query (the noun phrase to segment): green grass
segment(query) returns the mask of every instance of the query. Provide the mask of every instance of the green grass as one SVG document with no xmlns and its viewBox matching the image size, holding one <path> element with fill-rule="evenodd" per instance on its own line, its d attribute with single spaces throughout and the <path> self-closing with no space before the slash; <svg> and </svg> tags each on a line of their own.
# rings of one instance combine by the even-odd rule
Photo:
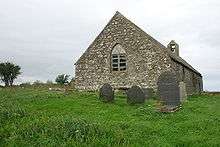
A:
<svg viewBox="0 0 220 147">
<path fill-rule="evenodd" d="M 199 95 L 189 97 L 187 102 L 184 103 L 182 109 L 175 113 L 165 114 L 157 112 L 155 107 L 156 101 L 150 100 L 141 105 L 137 105 L 131 106 L 126 103 L 126 97 L 121 94 L 117 94 L 114 103 L 104 103 L 99 101 L 96 93 L 88 92 L 72 92 L 68 93 L 50 92 L 44 89 L 34 88 L 15 88 L 11 89 L 0 89 L 0 146 L 89 146 L 220 146 L 220 95 Z"/>
</svg>

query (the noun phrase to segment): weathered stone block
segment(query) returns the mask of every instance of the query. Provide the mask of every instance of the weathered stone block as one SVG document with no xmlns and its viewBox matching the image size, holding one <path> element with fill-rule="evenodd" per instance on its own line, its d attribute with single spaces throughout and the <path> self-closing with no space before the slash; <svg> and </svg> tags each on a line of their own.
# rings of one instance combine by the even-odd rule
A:
<svg viewBox="0 0 220 147">
<path fill-rule="evenodd" d="M 113 102 L 114 100 L 114 91 L 110 84 L 106 84 L 108 83 L 104 84 L 100 89 L 99 94 L 99 99 L 104 102 Z"/>
<path fill-rule="evenodd" d="M 127 103 L 129 104 L 144 103 L 145 101 L 145 95 L 143 91 L 140 87 L 136 86 L 132 86 L 127 92 Z"/>
</svg>

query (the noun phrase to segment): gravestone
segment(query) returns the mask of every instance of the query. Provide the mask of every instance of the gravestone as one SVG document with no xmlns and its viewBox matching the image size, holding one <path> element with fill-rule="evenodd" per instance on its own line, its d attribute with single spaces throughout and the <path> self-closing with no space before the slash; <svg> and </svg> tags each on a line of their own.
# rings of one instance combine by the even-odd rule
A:
<svg viewBox="0 0 220 147">
<path fill-rule="evenodd" d="M 158 79 L 158 93 L 160 97 L 160 98 L 165 105 L 170 109 L 171 107 L 171 109 L 175 107 L 180 105 L 180 94 L 179 83 L 177 81 L 176 77 L 174 73 L 168 71 L 161 74 Z"/>
<path fill-rule="evenodd" d="M 132 86 L 129 90 L 128 88 L 127 95 L 127 103 L 132 104 L 140 103 L 144 103 L 145 99 L 145 95 L 143 91 L 140 87 L 136 86 Z"/>
<path fill-rule="evenodd" d="M 186 84 L 183 82 L 179 82 L 180 94 L 180 101 L 182 102 L 186 100 L 187 98 L 186 88 Z"/>
<path fill-rule="evenodd" d="M 105 84 L 100 88 L 99 95 L 99 99 L 104 102 L 112 102 L 114 99 L 114 91 L 110 84 L 107 83 Z"/>
</svg>

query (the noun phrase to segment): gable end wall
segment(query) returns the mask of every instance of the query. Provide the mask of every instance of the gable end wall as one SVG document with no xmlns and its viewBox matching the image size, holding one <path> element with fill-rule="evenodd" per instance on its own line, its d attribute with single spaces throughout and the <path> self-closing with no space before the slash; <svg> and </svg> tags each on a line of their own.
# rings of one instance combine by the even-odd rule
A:
<svg viewBox="0 0 220 147">
<path fill-rule="evenodd" d="M 172 70 L 171 67 L 171 60 L 165 48 L 162 48 L 160 44 L 124 17 L 119 14 L 113 17 L 113 18 L 101 33 L 89 47 L 87 50 L 76 64 L 75 73 L 76 88 L 80 90 L 96 90 L 101 87 L 105 83 L 109 83 L 115 88 L 128 88 L 134 85 L 137 85 L 142 87 L 149 88 L 157 89 L 157 79 L 161 73 L 168 70 Z M 126 52 L 127 62 L 127 70 L 124 72 L 115 72 L 111 71 L 111 52 L 115 44 L 120 43 Z"/>
</svg>

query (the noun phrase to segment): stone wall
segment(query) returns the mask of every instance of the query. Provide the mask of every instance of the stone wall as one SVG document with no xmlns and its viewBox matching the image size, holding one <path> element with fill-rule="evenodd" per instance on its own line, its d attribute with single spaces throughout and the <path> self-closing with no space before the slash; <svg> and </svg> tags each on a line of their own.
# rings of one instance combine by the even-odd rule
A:
<svg viewBox="0 0 220 147">
<path fill-rule="evenodd" d="M 167 70 L 171 70 L 171 59 L 167 53 L 165 48 L 161 48 L 161 44 L 151 37 L 144 32 L 134 24 L 124 17 L 118 12 L 111 20 L 104 29 L 77 62 L 75 65 L 75 80 L 76 88 L 80 90 L 95 90 L 101 87 L 105 83 L 109 83 L 115 88 L 130 87 L 136 85 L 146 88 L 150 88 L 157 89 L 157 79 L 161 73 Z M 114 46 L 119 43 L 123 47 L 126 52 L 127 63 L 127 67 L 126 71 L 111 71 L 111 53 Z"/>
</svg>

